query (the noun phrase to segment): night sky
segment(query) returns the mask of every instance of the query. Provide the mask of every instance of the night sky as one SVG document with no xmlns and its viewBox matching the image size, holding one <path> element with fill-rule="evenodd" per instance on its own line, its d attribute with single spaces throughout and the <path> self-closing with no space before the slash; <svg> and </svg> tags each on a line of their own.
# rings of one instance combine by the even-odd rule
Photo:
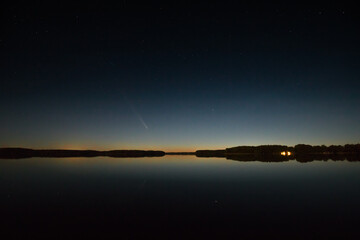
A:
<svg viewBox="0 0 360 240">
<path fill-rule="evenodd" d="M 290 1 L 286 4 L 252 4 L 249 0 L 241 4 L 236 1 L 213 3 L 186 1 L 170 1 L 162 3 L 146 3 L 123 0 L 116 5 L 84 4 L 63 5 L 62 1 L 46 1 L 52 3 L 36 4 L 26 1 L 1 6 L 0 64 L 0 147 L 62 148 L 79 149 L 154 149 L 169 151 L 189 151 L 197 149 L 213 149 L 243 145 L 277 144 L 294 145 L 300 143 L 332 145 L 330 144 L 360 143 L 360 14 L 355 6 L 330 1 L 325 5 L 300 5 Z"/>
</svg>

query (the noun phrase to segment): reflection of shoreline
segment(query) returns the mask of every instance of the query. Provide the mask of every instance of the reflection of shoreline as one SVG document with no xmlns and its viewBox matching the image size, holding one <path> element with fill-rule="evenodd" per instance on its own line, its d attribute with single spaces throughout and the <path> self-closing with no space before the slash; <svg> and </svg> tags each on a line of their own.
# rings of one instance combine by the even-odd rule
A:
<svg viewBox="0 0 360 240">
<path fill-rule="evenodd" d="M 292 160 L 303 163 L 315 161 L 340 161 L 359 162 L 360 160 L 360 155 L 356 154 L 315 154 L 290 156 L 260 156 L 245 154 L 241 155 L 230 155 L 224 156 L 225 159 L 246 162 L 256 161 L 263 162 L 284 162 Z"/>
<path fill-rule="evenodd" d="M 166 152 L 160 151 L 156 151 L 134 150 L 114 150 L 106 151 L 84 150 L 64 150 L 60 149 L 56 150 L 37 150 L 22 148 L 0 148 L 0 158 L 5 159 L 15 159 L 37 157 L 60 157 L 97 157 L 101 156 L 114 157 L 153 157 L 164 156 Z"/>
<path fill-rule="evenodd" d="M 268 156 L 262 156 L 251 154 L 243 154 L 235 155 L 237 154 L 232 154 L 230 155 L 226 155 L 226 159 L 238 161 L 247 162 L 255 161 L 266 162 L 283 162 L 291 160 L 293 160 L 293 158 L 291 159 L 287 156 L 272 156 L 274 155 Z"/>
<path fill-rule="evenodd" d="M 320 161 L 326 161 L 330 160 L 335 161 L 343 161 L 356 162 L 360 161 L 360 154 L 309 154 L 307 155 L 298 155 L 296 156 L 296 160 L 299 162 L 310 162 L 315 160 Z"/>
</svg>

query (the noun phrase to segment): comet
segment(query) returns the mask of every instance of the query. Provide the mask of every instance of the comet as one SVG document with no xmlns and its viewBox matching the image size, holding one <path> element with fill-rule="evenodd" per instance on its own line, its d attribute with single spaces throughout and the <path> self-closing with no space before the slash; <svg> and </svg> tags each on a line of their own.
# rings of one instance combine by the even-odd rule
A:
<svg viewBox="0 0 360 240">
<path fill-rule="evenodd" d="M 123 95 L 123 96 L 125 100 L 129 106 L 134 115 L 139 121 L 146 130 L 148 129 L 148 126 L 141 115 L 135 108 L 128 98 L 126 96 L 124 92 Z"/>
<path fill-rule="evenodd" d="M 148 126 L 147 125 L 141 116 L 139 115 L 138 117 L 140 122 L 141 122 L 145 129 L 148 129 Z"/>
</svg>

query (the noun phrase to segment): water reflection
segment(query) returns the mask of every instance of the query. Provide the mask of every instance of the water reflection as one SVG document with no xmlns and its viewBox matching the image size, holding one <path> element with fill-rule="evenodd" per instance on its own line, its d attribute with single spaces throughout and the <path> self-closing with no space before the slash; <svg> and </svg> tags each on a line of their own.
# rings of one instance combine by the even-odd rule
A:
<svg viewBox="0 0 360 240">
<path fill-rule="evenodd" d="M 284 162 L 292 160 L 297 160 L 295 161 L 306 163 L 304 162 L 321 161 L 326 161 L 330 160 L 335 161 L 345 161 L 356 162 L 360 161 L 360 156 L 355 154 L 351 154 L 347 155 L 344 154 L 340 155 L 336 155 L 310 154 L 293 156 L 289 155 L 271 156 L 262 157 L 254 155 L 228 155 L 227 154 L 226 159 L 234 160 L 244 162 L 252 161 L 269 162 Z"/>
<path fill-rule="evenodd" d="M 0 160 L 0 202 L 2 219 L 7 219 L 2 225 L 3 231 L 11 231 L 14 237 L 23 234 L 34 236 L 58 236 L 63 238 L 67 236 L 80 237 L 88 234 L 102 239 L 107 235 L 133 239 L 154 236 L 169 238 L 196 237 L 200 238 L 253 237 L 286 237 L 290 239 L 340 235 L 350 238 L 357 235 L 357 220 L 360 213 L 360 174 L 360 163 L 345 161 L 312 161 L 307 164 L 291 160 L 271 164 L 259 161 L 230 161 L 225 158 L 198 158 L 194 156 L 167 156 L 151 158 L 109 158 L 105 157 L 87 158 L 36 158 L 17 160 Z"/>
</svg>

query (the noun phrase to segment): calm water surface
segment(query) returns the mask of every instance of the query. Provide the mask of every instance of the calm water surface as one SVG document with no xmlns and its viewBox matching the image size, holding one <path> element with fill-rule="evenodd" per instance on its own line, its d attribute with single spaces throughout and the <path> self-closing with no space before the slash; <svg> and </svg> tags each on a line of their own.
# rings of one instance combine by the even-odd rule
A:
<svg viewBox="0 0 360 240">
<path fill-rule="evenodd" d="M 194 156 L 167 156 L 156 158 L 37 158 L 0 161 L 0 196 L 2 223 L 1 230 L 10 232 L 15 240 L 20 236 L 32 237 L 81 237 L 89 235 L 101 238 L 114 236 L 131 239 L 160 237 L 171 238 L 193 237 L 202 238 L 246 237 L 313 239 L 321 237 L 339 236 L 343 239 L 359 239 L 360 207 L 360 162 L 334 161 L 315 161 L 308 163 L 301 163 L 293 161 L 279 163 L 241 162 L 217 158 L 198 158 Z"/>
</svg>

